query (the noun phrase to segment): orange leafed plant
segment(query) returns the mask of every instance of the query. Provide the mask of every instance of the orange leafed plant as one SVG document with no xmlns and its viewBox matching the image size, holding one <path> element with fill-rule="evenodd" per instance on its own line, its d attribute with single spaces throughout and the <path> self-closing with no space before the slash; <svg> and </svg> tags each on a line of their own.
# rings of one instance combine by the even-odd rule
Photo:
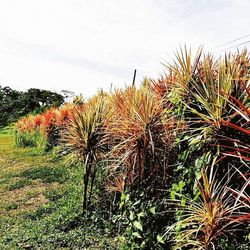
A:
<svg viewBox="0 0 250 250">
<path fill-rule="evenodd" d="M 163 110 L 162 99 L 156 93 L 151 90 L 149 86 L 146 85 L 138 89 L 134 87 L 127 87 L 126 90 L 116 90 L 113 95 L 112 99 L 113 107 L 113 112 L 107 124 L 106 141 L 110 146 L 111 150 L 109 156 L 111 159 L 115 159 L 115 163 L 110 167 L 112 173 L 112 170 L 116 176 L 118 171 L 126 177 L 125 182 L 127 186 L 141 185 L 144 182 L 152 181 L 152 176 L 155 181 L 157 174 L 166 180 L 168 160 L 168 155 L 171 149 L 174 138 L 173 132 L 174 124 L 174 119 L 167 116 L 167 110 Z"/>
</svg>

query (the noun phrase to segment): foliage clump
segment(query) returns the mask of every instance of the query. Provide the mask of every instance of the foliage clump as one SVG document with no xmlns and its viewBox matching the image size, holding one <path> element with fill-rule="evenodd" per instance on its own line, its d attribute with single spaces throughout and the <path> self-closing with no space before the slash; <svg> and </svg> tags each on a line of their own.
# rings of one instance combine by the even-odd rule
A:
<svg viewBox="0 0 250 250">
<path fill-rule="evenodd" d="M 167 65 L 167 73 L 157 80 L 146 79 L 140 87 L 129 86 L 124 89 L 117 89 L 108 93 L 101 92 L 85 102 L 81 99 L 58 109 L 49 109 L 39 116 L 29 116 L 18 122 L 19 144 L 25 146 L 33 141 L 25 137 L 35 138 L 36 133 L 43 135 L 50 146 L 61 145 L 63 154 L 70 156 L 71 162 L 84 166 L 83 189 L 83 213 L 88 219 L 94 214 L 102 214 L 106 208 L 108 215 L 104 218 L 113 223 L 113 227 L 126 239 L 125 249 L 233 249 L 243 249 L 248 243 L 247 234 L 250 218 L 249 194 L 250 144 L 250 113 L 249 54 L 245 51 L 216 59 L 209 54 L 205 56 L 200 49 L 194 58 L 186 48 L 177 54 L 174 63 Z"/>
</svg>

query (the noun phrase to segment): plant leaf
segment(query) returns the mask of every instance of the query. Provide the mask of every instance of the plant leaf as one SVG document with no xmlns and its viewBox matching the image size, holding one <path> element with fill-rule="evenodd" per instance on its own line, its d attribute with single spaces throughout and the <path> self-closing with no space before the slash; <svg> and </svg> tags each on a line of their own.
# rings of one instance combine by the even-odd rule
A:
<svg viewBox="0 0 250 250">
<path fill-rule="evenodd" d="M 165 242 L 163 238 L 163 236 L 157 235 L 157 241 L 160 243 L 164 244 Z"/>
<path fill-rule="evenodd" d="M 138 232 L 134 232 L 131 234 L 137 238 L 142 238 L 140 234 Z"/>
<path fill-rule="evenodd" d="M 141 223 L 139 221 L 135 221 L 133 224 L 135 228 L 140 229 L 138 230 L 143 231 L 143 229 Z"/>
<path fill-rule="evenodd" d="M 155 207 L 151 207 L 149 210 L 151 213 L 155 215 L 156 213 L 156 211 Z"/>
</svg>

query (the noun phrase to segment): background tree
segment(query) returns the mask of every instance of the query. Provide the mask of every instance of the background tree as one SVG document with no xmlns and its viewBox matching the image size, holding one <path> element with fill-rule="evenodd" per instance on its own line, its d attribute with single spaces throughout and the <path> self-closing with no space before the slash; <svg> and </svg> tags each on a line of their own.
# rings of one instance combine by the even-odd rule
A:
<svg viewBox="0 0 250 250">
<path fill-rule="evenodd" d="M 0 126 L 5 126 L 10 123 L 15 122 L 18 118 L 27 114 L 31 112 L 38 113 L 43 111 L 49 107 L 57 107 L 64 103 L 64 96 L 52 91 L 33 88 L 29 89 L 26 91 L 20 91 L 14 90 L 9 87 L 0 87 Z"/>
</svg>

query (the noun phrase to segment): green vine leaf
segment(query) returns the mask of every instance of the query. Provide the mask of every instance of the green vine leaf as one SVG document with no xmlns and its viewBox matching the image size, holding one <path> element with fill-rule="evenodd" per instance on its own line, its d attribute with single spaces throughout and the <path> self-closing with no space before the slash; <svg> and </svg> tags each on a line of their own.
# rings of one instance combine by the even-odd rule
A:
<svg viewBox="0 0 250 250">
<path fill-rule="evenodd" d="M 133 224 L 135 228 L 140 229 L 138 230 L 143 231 L 143 229 L 141 223 L 139 221 L 135 221 Z"/>
<path fill-rule="evenodd" d="M 149 210 L 154 216 L 156 214 L 156 210 L 155 207 L 151 207 Z"/>
<path fill-rule="evenodd" d="M 165 242 L 163 238 L 163 236 L 157 235 L 157 241 L 160 243 L 164 244 Z"/>
<path fill-rule="evenodd" d="M 134 232 L 131 234 L 137 238 L 142 238 L 140 234 L 138 232 Z"/>
</svg>

